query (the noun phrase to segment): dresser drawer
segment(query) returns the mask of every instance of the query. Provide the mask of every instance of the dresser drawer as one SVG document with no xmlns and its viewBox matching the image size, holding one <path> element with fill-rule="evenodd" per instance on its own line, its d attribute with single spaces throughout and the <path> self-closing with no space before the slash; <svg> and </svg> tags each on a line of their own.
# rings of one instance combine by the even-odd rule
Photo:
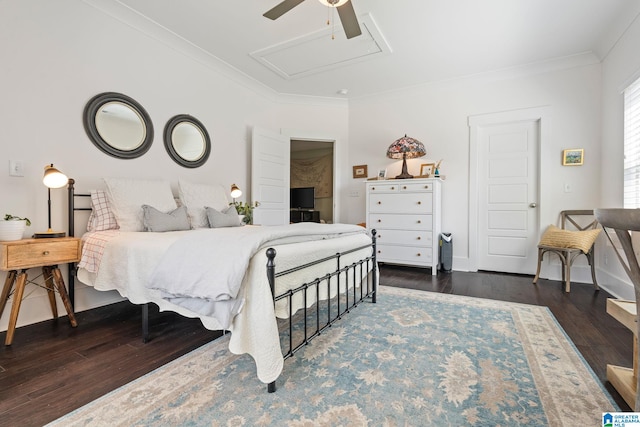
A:
<svg viewBox="0 0 640 427">
<path fill-rule="evenodd" d="M 407 183 L 399 185 L 399 192 L 433 192 L 433 183 Z"/>
<path fill-rule="evenodd" d="M 398 246 L 381 244 L 377 246 L 377 261 L 384 262 L 388 262 L 413 265 L 431 265 L 433 261 L 431 248 L 418 247 Z"/>
<path fill-rule="evenodd" d="M 432 193 L 423 193 L 391 194 L 371 194 L 369 201 L 369 212 L 398 213 L 404 214 L 415 213 L 431 213 L 433 208 L 432 197 Z"/>
<path fill-rule="evenodd" d="M 76 262 L 80 261 L 81 251 L 80 239 L 72 238 L 65 238 L 60 240 L 44 239 L 29 239 L 13 242 L 5 242 L 0 245 L 0 269 L 5 270 L 11 270 Z"/>
<path fill-rule="evenodd" d="M 371 184 L 369 185 L 369 189 L 370 193 L 397 193 L 399 189 L 399 184 L 397 183 L 381 183 L 379 184 Z"/>
<path fill-rule="evenodd" d="M 376 213 L 370 213 L 368 223 L 369 228 L 382 229 L 382 228 L 389 229 L 420 230 L 432 230 L 432 215 L 409 214 L 405 215 L 392 214 Z"/>
<path fill-rule="evenodd" d="M 409 230 L 379 229 L 377 235 L 377 242 L 384 245 L 388 244 L 413 246 L 432 247 L 433 239 L 433 234 L 431 231 Z"/>
</svg>

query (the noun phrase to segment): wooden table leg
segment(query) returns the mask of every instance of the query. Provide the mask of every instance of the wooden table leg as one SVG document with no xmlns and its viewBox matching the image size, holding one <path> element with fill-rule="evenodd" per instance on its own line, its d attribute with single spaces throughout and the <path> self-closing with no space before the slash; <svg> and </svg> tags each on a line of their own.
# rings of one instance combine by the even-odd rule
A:
<svg viewBox="0 0 640 427">
<path fill-rule="evenodd" d="M 2 292 L 0 296 L 0 318 L 4 311 L 7 302 L 15 281 L 17 273 L 14 269 L 8 272 Z"/>
<path fill-rule="evenodd" d="M 54 288 L 52 267 L 48 266 L 44 266 L 42 269 L 50 305 L 54 319 L 58 318 L 57 304 L 56 301 Z"/>
<path fill-rule="evenodd" d="M 24 292 L 25 287 L 27 280 L 27 271 L 22 269 L 22 272 L 17 275 L 16 287 L 13 299 L 13 302 L 5 342 L 7 346 L 12 344 L 13 338 L 15 331 L 18 316 Z"/>
<path fill-rule="evenodd" d="M 61 272 L 57 266 L 53 266 L 51 271 L 53 274 L 54 281 L 66 310 L 72 327 L 76 327 L 77 323 L 72 306 L 69 299 Z"/>
</svg>

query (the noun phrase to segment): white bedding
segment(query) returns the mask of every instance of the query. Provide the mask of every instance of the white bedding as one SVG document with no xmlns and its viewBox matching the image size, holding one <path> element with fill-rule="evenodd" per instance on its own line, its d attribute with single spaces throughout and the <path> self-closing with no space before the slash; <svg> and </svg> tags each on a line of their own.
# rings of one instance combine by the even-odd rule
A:
<svg viewBox="0 0 640 427">
<path fill-rule="evenodd" d="M 276 247 L 276 270 L 281 271 L 340 252 L 370 243 L 370 238 L 361 227 L 341 225 L 312 225 L 327 231 L 322 240 L 298 243 L 299 238 L 292 236 L 276 245 L 264 240 L 258 247 L 257 252 L 248 263 L 242 282 L 236 297 L 244 299 L 244 307 L 234 319 L 228 330 L 232 332 L 229 348 L 235 354 L 249 353 L 256 362 L 258 378 L 265 383 L 273 382 L 282 372 L 283 358 L 280 346 L 276 317 L 287 317 L 289 311 L 286 301 L 279 301 L 275 313 L 270 289 L 266 276 L 266 257 L 264 249 L 271 246 Z M 169 247 L 188 233 L 208 233 L 214 238 L 230 232 L 215 233 L 224 229 L 201 229 L 195 230 L 160 233 L 128 232 L 112 233 L 105 245 L 96 274 L 80 267 L 78 274 L 79 280 L 100 290 L 115 290 L 135 304 L 154 302 L 163 310 L 171 310 L 188 317 L 199 317 L 206 328 L 213 330 L 224 329 L 218 320 L 213 317 L 202 315 L 163 299 L 159 290 L 146 288 L 150 278 Z M 279 278 L 276 282 L 277 294 L 335 270 L 336 260 L 331 260 L 305 270 Z M 371 249 L 367 248 L 342 257 L 340 266 L 345 266 L 370 254 Z M 266 229 L 272 227 L 236 227 L 244 233 L 251 228 Z M 301 307 L 302 299 L 294 301 L 293 311 Z M 83 239 L 91 239 L 91 233 L 87 233 Z M 310 298 L 306 303 L 310 305 L 315 302 Z M 334 286 L 332 294 L 338 293 Z M 340 237 L 343 232 L 348 233 Z"/>
<path fill-rule="evenodd" d="M 230 227 L 204 230 L 197 233 L 188 233 L 173 243 L 165 252 L 153 271 L 147 287 L 159 290 L 164 299 L 200 314 L 215 317 L 224 329 L 228 329 L 233 318 L 242 309 L 244 298 L 236 298 L 252 256 L 258 251 L 274 245 L 329 239 L 363 232 L 362 228 L 346 224 L 324 225 L 313 223 L 300 223 L 291 225 L 264 227 L 249 226 L 238 228 Z"/>
</svg>

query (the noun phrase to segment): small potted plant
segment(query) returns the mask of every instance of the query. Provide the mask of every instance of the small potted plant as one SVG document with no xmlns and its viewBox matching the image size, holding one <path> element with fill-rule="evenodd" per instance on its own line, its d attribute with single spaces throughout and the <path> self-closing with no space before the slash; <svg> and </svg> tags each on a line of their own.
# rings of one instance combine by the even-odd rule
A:
<svg viewBox="0 0 640 427">
<path fill-rule="evenodd" d="M 252 214 L 254 206 L 246 202 L 233 202 L 232 205 L 234 205 L 238 214 L 241 218 L 241 222 L 244 224 L 252 224 Z"/>
<path fill-rule="evenodd" d="M 26 227 L 31 225 L 31 221 L 27 218 L 20 217 L 9 214 L 5 214 L 4 218 L 0 222 L 0 241 L 8 241 L 21 240 L 25 231 Z"/>
</svg>

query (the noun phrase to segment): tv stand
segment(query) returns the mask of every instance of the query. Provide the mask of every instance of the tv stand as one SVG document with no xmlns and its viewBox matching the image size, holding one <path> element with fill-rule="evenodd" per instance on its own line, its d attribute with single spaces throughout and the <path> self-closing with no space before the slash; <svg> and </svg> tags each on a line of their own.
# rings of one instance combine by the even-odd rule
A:
<svg viewBox="0 0 640 427">
<path fill-rule="evenodd" d="M 313 222 L 320 223 L 320 212 L 313 210 L 295 210 L 291 209 L 290 212 L 290 223 L 309 222 Z"/>
</svg>

